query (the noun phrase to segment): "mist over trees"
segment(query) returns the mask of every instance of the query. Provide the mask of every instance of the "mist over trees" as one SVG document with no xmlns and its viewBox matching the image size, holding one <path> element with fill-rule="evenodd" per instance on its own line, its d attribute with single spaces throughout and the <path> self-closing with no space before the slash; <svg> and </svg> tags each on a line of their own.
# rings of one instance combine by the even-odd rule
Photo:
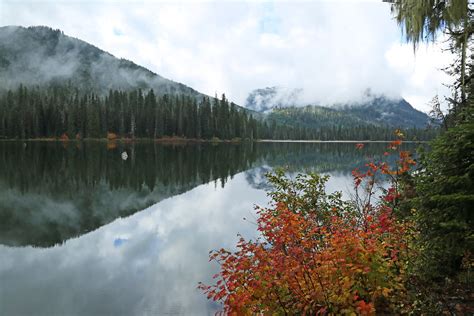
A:
<svg viewBox="0 0 474 316">
<path fill-rule="evenodd" d="M 436 131 L 410 128 L 421 126 L 413 120 L 404 121 L 398 117 L 415 117 L 412 111 L 395 115 L 396 121 L 385 115 L 381 121 L 374 109 L 342 110 L 337 113 L 332 109 L 308 112 L 304 109 L 277 109 L 266 115 L 242 108 L 223 97 L 210 97 L 182 84 L 162 77 L 130 61 L 118 58 L 88 43 L 66 35 L 61 31 L 42 26 L 32 27 L 5 26 L 0 28 L 0 138 L 8 139 L 65 138 L 71 139 L 104 138 L 111 134 L 115 137 L 146 138 L 179 137 L 193 139 L 241 139 L 366 140 L 389 140 L 393 138 L 392 132 L 395 128 L 406 127 L 410 139 L 424 140 L 432 138 Z M 292 91 L 292 98 L 296 97 L 297 91 Z M 360 119 L 361 115 L 368 118 Z"/>
<path fill-rule="evenodd" d="M 0 138 L 17 139 L 52 138 L 74 139 L 115 137 L 126 138 L 149 138 L 178 137 L 192 139 L 209 139 L 218 138 L 223 140 L 240 139 L 252 140 L 256 139 L 351 140 L 389 140 L 393 138 L 393 127 L 373 125 L 364 123 L 356 124 L 345 124 L 336 120 L 332 124 L 317 125 L 292 124 L 299 121 L 296 116 L 291 123 L 275 119 L 267 120 L 254 117 L 251 112 L 236 105 L 223 95 L 219 98 L 205 97 L 201 99 L 186 95 L 156 95 L 153 89 L 146 92 L 139 89 L 131 91 L 110 90 L 106 96 L 100 96 L 93 93 L 83 93 L 69 87 L 39 88 L 31 88 L 21 85 L 18 89 L 9 91 L 0 96 Z M 407 133 L 409 138 L 419 140 L 428 139 L 435 134 L 436 130 L 425 131 L 418 129 L 408 129 Z"/>
<path fill-rule="evenodd" d="M 0 92 L 5 92 L 9 89 L 17 89 L 20 84 L 27 86 L 38 86 L 42 88 L 47 88 L 53 86 L 68 84 L 82 91 L 93 92 L 102 96 L 107 94 L 110 89 L 130 91 L 136 89 L 148 90 L 153 89 L 158 94 L 185 94 L 197 97 L 203 97 L 201 93 L 183 84 L 165 78 L 128 60 L 119 58 L 88 43 L 79 39 L 65 35 L 61 30 L 43 26 L 22 27 L 18 26 L 5 26 L 0 28 Z"/>
</svg>

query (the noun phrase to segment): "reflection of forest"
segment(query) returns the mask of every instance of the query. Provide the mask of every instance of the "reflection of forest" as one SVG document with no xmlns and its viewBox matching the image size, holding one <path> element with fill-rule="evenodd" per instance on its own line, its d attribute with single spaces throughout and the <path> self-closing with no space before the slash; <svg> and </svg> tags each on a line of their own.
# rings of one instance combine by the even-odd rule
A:
<svg viewBox="0 0 474 316">
<path fill-rule="evenodd" d="M 319 172 L 350 172 L 354 167 L 362 165 L 366 156 L 373 152 L 383 153 L 386 144 L 371 144 L 361 151 L 356 151 L 353 144 L 317 144 L 281 143 L 164 145 L 151 143 L 115 144 L 96 142 L 71 143 L 41 142 L 18 143 L 14 142 L 0 142 L 0 243 L 13 246 L 30 245 L 45 247 L 54 245 L 72 237 L 86 233 L 110 222 L 117 218 L 130 215 L 164 199 L 184 192 L 204 183 L 216 181 L 223 186 L 228 179 L 237 173 L 260 166 L 285 166 L 291 171 L 303 171 L 309 169 Z M 120 155 L 126 150 L 128 158 L 124 161 Z"/>
<path fill-rule="evenodd" d="M 266 180 L 265 175 L 273 168 L 282 168 L 290 174 L 305 172 L 326 173 L 343 175 L 351 177 L 351 172 L 356 168 L 364 169 L 367 162 L 371 160 L 385 160 L 392 164 L 396 159 L 396 154 L 386 158 L 383 153 L 387 151 L 388 143 L 368 143 L 361 149 L 356 149 L 354 143 L 268 143 L 264 149 L 260 151 L 264 158 L 265 165 L 246 171 L 246 181 L 254 188 L 267 190 L 271 189 Z M 403 150 L 414 151 L 418 145 L 412 143 L 402 145 Z"/>
<path fill-rule="evenodd" d="M 268 165 L 272 167 L 283 167 L 290 172 L 298 172 L 311 171 L 321 173 L 328 173 L 336 171 L 342 173 L 350 173 L 354 168 L 363 166 L 367 162 L 367 158 L 380 158 L 386 150 L 387 143 L 370 143 L 360 150 L 356 150 L 354 143 L 281 143 L 279 144 L 273 143 L 268 145 L 272 148 L 273 154 L 267 156 L 266 160 Z"/>
</svg>

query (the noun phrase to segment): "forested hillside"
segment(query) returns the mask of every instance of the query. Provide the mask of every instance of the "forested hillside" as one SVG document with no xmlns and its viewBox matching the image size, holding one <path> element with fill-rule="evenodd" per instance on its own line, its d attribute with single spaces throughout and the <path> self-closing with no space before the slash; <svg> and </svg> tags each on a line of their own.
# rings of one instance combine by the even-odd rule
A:
<svg viewBox="0 0 474 316">
<path fill-rule="evenodd" d="M 226 140 L 235 139 L 304 139 L 327 140 L 388 140 L 393 138 L 393 128 L 389 126 L 380 126 L 355 123 L 351 125 L 340 124 L 324 125 L 325 115 L 314 125 L 299 124 L 295 127 L 277 119 L 260 120 L 253 117 L 248 111 L 237 106 L 223 95 L 220 99 L 204 97 L 200 100 L 187 95 L 173 95 L 165 94 L 158 97 L 152 89 L 146 92 L 139 90 L 127 91 L 111 90 L 105 97 L 91 93 L 82 93 L 77 89 L 59 87 L 46 89 L 21 87 L 0 96 L 0 138 L 17 139 L 48 138 L 78 139 L 91 138 L 104 138 L 111 134 L 115 137 L 143 138 L 180 137 L 195 139 L 208 139 L 217 138 Z M 424 140 L 430 137 L 436 132 L 414 129 L 410 129 L 406 131 L 410 139 Z M 300 119 L 304 120 L 311 117 L 307 116 Z M 298 123 L 299 117 L 293 120 Z"/>
<path fill-rule="evenodd" d="M 381 139 L 391 139 L 394 129 L 401 128 L 407 131 L 410 139 L 426 140 L 432 138 L 439 132 L 437 126 L 430 126 L 422 127 L 416 124 L 412 125 L 406 124 L 398 120 L 390 124 L 377 119 L 378 112 L 372 108 L 367 108 L 355 107 L 341 111 L 339 109 L 308 105 L 304 107 L 283 107 L 275 108 L 267 114 L 267 120 L 274 122 L 278 125 L 293 126 L 297 126 L 301 128 L 310 130 L 313 135 L 318 135 L 322 139 L 354 139 L 359 140 L 366 139 L 370 140 Z M 406 121 L 410 120 L 408 114 Z"/>
<path fill-rule="evenodd" d="M 317 102 L 308 103 L 304 106 L 302 99 L 303 89 L 287 89 L 280 87 L 268 87 L 264 89 L 256 89 L 249 94 L 245 104 L 246 108 L 261 112 L 274 119 L 284 121 L 289 124 L 297 125 L 312 126 L 340 125 L 349 126 L 356 124 L 387 125 L 397 128 L 424 128 L 432 124 L 428 115 L 415 109 L 411 104 L 401 97 L 397 98 L 389 97 L 372 93 L 369 88 L 361 97 L 350 102 L 324 105 Z"/>
</svg>

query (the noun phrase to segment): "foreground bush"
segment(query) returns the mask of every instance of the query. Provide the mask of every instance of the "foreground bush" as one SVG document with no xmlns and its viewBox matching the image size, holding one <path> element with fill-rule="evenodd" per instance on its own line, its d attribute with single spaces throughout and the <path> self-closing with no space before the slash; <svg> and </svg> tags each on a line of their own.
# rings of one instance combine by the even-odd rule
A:
<svg viewBox="0 0 474 316">
<path fill-rule="evenodd" d="M 286 178 L 281 172 L 269 177 L 277 190 L 270 194 L 274 202 L 272 208 L 259 208 L 257 224 L 261 237 L 255 241 L 240 238 L 235 253 L 223 249 L 211 253 L 211 259 L 220 263 L 221 271 L 214 276 L 216 283 L 210 286 L 202 284 L 198 285 L 212 300 L 223 302 L 225 313 L 234 314 L 274 313 L 283 315 L 290 314 L 354 314 L 370 315 L 376 312 L 400 312 L 398 303 L 405 299 L 404 281 L 407 275 L 407 261 L 411 252 L 409 248 L 411 231 L 408 223 L 398 222 L 391 213 L 399 197 L 396 180 L 399 175 L 407 171 L 414 163 L 407 152 L 400 152 L 398 167 L 392 171 L 386 163 L 369 163 L 365 172 L 353 171 L 357 192 L 365 191 L 367 195 L 352 202 L 343 201 L 340 194 L 327 195 L 324 191 L 324 185 L 328 178 L 311 174 L 306 176 L 300 175 L 294 181 Z M 382 174 L 392 177 L 395 183 L 375 206 L 370 199 L 375 193 L 376 179 Z M 391 143 L 391 149 L 397 149 L 400 142 Z"/>
</svg>

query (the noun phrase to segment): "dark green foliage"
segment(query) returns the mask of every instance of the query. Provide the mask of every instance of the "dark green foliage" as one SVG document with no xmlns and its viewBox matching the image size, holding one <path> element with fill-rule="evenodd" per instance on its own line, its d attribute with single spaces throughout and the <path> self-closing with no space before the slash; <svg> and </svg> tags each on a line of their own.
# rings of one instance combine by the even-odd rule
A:
<svg viewBox="0 0 474 316">
<path fill-rule="evenodd" d="M 451 128 L 430 144 L 433 149 L 422 157 L 419 173 L 414 179 L 416 194 L 412 204 L 416 207 L 415 218 L 420 228 L 424 259 L 423 263 L 424 273 L 433 278 L 455 275 L 461 268 L 461 262 L 464 255 L 473 251 L 474 241 L 473 227 L 474 214 L 473 210 L 474 200 L 474 124 L 472 118 L 474 114 L 471 108 L 464 121 Z"/>
<path fill-rule="evenodd" d="M 342 193 L 337 191 L 328 195 L 325 191 L 326 183 L 330 177 L 326 175 L 322 175 L 312 172 L 298 174 L 293 178 L 287 176 L 284 169 L 281 168 L 266 174 L 267 177 L 272 186 L 272 190 L 268 193 L 272 200 L 283 204 L 292 212 L 304 215 L 311 213 L 317 214 L 320 221 L 329 223 L 331 216 L 335 215 L 338 211 L 344 210 L 350 212 L 354 211 L 354 204 L 350 201 L 346 201 L 342 199 Z"/>
<path fill-rule="evenodd" d="M 419 236 L 415 241 L 419 248 L 419 260 L 413 264 L 415 268 L 410 291 L 416 298 L 412 313 L 418 314 L 472 314 L 472 275 L 474 244 L 473 224 L 474 186 L 474 88 L 472 55 L 469 63 L 469 55 L 474 27 L 472 16 L 472 1 L 461 0 L 457 1 L 433 0 L 428 1 L 406 0 L 392 0 L 392 10 L 407 40 L 413 43 L 415 51 L 418 43 L 434 40 L 438 34 L 446 36 L 449 49 L 456 58 L 445 70 L 454 82 L 449 86 L 453 92 L 444 102 L 435 97 L 433 101 L 433 116 L 441 119 L 446 132 L 431 142 L 431 151 L 421 156 L 419 170 L 412 178 L 404 181 L 405 206 L 400 213 L 406 215 L 411 213 L 415 223 L 419 230 Z M 441 111 L 442 103 L 448 104 L 448 114 Z"/>
<path fill-rule="evenodd" d="M 244 110 L 231 103 L 223 95 L 221 100 L 214 99 L 212 103 L 206 96 L 198 103 L 198 99 L 185 95 L 167 95 L 157 96 L 152 89 L 145 94 L 140 90 L 125 92 L 112 89 L 105 98 L 94 94 L 82 94 L 67 87 L 58 87 L 46 89 L 37 88 L 29 89 L 21 85 L 17 90 L 8 92 L 0 96 L 0 138 L 14 138 L 25 139 L 59 137 L 66 134 L 69 138 L 105 138 L 108 133 L 114 133 L 121 137 L 156 138 L 167 136 L 210 139 L 216 137 L 223 139 L 245 138 L 249 139 L 258 138 L 259 130 L 265 130 L 262 122 L 256 120 Z"/>
</svg>

